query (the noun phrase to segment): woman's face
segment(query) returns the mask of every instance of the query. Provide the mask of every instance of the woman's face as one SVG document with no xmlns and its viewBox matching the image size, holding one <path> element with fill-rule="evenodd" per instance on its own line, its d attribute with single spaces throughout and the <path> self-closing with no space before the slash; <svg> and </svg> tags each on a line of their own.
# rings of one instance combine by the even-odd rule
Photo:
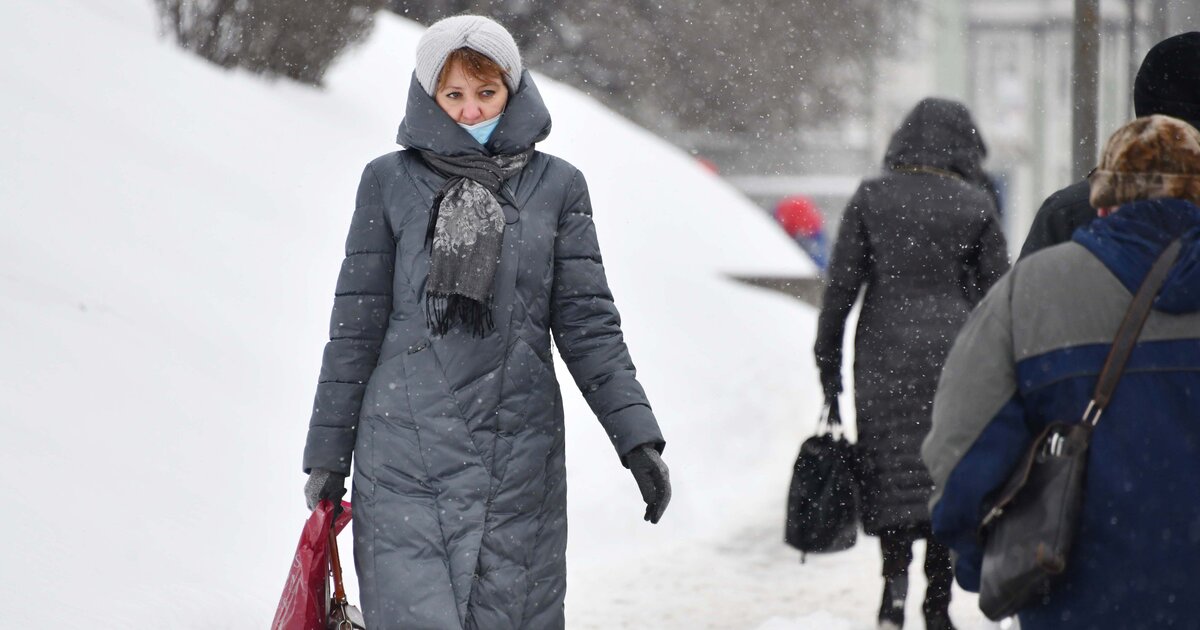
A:
<svg viewBox="0 0 1200 630">
<path fill-rule="evenodd" d="M 497 76 L 481 80 L 468 76 L 463 70 L 460 63 L 454 61 L 446 72 L 445 80 L 435 93 L 436 102 L 455 122 L 470 125 L 494 118 L 504 111 L 508 97 L 508 89 L 502 78 Z"/>
</svg>

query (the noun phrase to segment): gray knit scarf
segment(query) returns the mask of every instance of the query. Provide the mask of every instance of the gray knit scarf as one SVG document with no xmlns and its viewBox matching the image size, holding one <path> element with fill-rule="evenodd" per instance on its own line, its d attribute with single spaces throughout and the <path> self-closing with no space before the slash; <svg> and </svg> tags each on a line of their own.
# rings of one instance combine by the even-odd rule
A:
<svg viewBox="0 0 1200 630">
<path fill-rule="evenodd" d="M 491 307 L 493 281 L 500 258 L 505 222 L 498 196 L 515 206 L 515 202 L 503 189 L 503 182 L 521 171 L 533 154 L 531 150 L 512 155 L 447 157 L 424 151 L 419 154 L 430 168 L 447 179 L 433 200 L 427 238 L 431 245 L 431 264 L 426 286 L 426 317 L 429 328 L 436 335 L 444 335 L 457 323 L 462 323 L 478 338 L 494 328 Z"/>
</svg>

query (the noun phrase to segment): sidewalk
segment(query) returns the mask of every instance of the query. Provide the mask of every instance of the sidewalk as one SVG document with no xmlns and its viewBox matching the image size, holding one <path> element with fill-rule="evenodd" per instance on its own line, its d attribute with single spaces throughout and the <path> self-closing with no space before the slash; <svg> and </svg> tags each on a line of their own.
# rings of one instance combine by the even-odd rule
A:
<svg viewBox="0 0 1200 630">
<path fill-rule="evenodd" d="M 806 564 L 799 563 L 799 553 L 782 543 L 783 501 L 776 507 L 760 511 L 757 519 L 716 542 L 685 541 L 636 559 L 620 558 L 575 568 L 567 593 L 567 627 L 574 630 L 631 628 L 673 630 L 717 629 L 780 630 L 873 630 L 882 587 L 878 539 L 861 535 L 855 548 L 831 555 L 808 556 Z M 959 630 L 992 630 L 1002 627 L 985 619 L 976 607 L 976 597 L 955 587 L 951 615 Z M 925 630 L 919 607 L 926 586 L 921 568 L 924 552 L 924 543 L 918 543 L 914 550 L 906 630 Z"/>
</svg>

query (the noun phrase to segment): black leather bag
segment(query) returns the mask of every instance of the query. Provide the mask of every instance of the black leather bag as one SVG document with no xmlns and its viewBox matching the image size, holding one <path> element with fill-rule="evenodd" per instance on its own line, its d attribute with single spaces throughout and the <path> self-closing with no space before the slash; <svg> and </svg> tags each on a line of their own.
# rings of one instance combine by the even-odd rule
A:
<svg viewBox="0 0 1200 630">
<path fill-rule="evenodd" d="M 856 543 L 859 517 L 858 507 L 857 450 L 844 436 L 841 429 L 840 414 L 835 398 L 824 410 L 817 434 L 807 439 L 802 445 L 795 463 L 788 496 L 785 541 L 805 554 L 841 551 L 851 547 Z"/>
<path fill-rule="evenodd" d="M 1053 422 L 1038 436 L 997 496 L 980 527 L 984 543 L 979 606 L 986 616 L 995 621 L 1011 616 L 1050 593 L 1057 579 L 1066 569 L 1083 501 L 1089 446 L 1093 429 L 1110 399 L 1151 308 L 1153 302 L 1180 250 L 1180 241 L 1174 241 L 1161 254 L 1139 289 L 1122 322 L 1099 378 L 1091 401 L 1078 423 Z"/>
<path fill-rule="evenodd" d="M 979 604 L 988 619 L 997 620 L 1014 615 L 1019 609 L 1050 592 L 1053 578 L 1065 570 L 1082 502 L 1091 427 L 1081 423 L 1071 424 L 1056 422 L 1046 428 L 1026 454 L 1014 475 L 1010 478 L 984 523 L 986 533 Z"/>
</svg>

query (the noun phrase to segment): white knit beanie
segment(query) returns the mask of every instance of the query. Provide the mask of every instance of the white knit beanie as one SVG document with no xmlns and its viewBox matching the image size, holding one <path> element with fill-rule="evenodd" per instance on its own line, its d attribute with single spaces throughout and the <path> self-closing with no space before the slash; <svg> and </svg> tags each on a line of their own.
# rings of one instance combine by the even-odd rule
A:
<svg viewBox="0 0 1200 630">
<path fill-rule="evenodd" d="M 504 78 L 511 92 L 515 92 L 519 84 L 522 68 L 519 50 L 510 33 L 501 25 L 486 17 L 471 15 L 463 15 L 443 19 L 429 27 L 419 41 L 416 55 L 415 74 L 418 81 L 428 94 L 433 95 L 444 63 L 451 52 L 464 47 L 477 51 L 495 61 L 505 72 Z"/>
</svg>

